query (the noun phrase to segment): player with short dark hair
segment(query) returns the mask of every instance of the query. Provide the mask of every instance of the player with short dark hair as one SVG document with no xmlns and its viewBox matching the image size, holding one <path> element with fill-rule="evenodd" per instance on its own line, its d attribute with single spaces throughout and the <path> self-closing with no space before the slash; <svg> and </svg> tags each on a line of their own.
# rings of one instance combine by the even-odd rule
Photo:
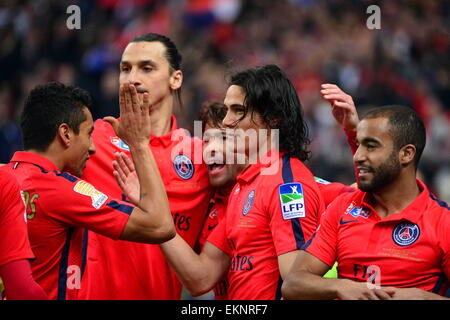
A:
<svg viewBox="0 0 450 320">
<path fill-rule="evenodd" d="M 26 112 L 21 113 L 21 126 L 23 139 L 24 149 L 28 150 L 33 149 L 40 151 L 45 151 L 52 142 L 61 123 L 66 123 L 78 136 L 81 123 L 87 120 L 86 114 L 83 111 L 84 107 L 92 108 L 92 100 L 89 94 L 84 89 L 72 87 L 66 87 L 62 84 L 57 83 L 53 83 L 36 88 L 30 92 L 25 103 Z"/>
<path fill-rule="evenodd" d="M 122 120 L 120 126 L 109 118 L 116 131 L 130 146 L 141 186 L 141 196 L 136 207 L 115 199 L 80 178 L 90 156 L 95 153 L 95 146 L 92 141 L 93 121 L 88 106 L 90 102 L 89 94 L 82 89 L 57 83 L 36 86 L 27 97 L 21 119 L 21 126 L 24 133 L 24 143 L 26 151 L 16 152 L 10 162 L 5 168 L 17 177 L 27 209 L 29 240 L 36 258 L 31 264 L 34 278 L 43 288 L 51 299 L 76 299 L 80 288 L 81 279 L 86 267 L 86 252 L 88 240 L 85 228 L 111 238 L 148 243 L 158 243 L 173 238 L 174 228 L 170 213 L 169 206 L 153 155 L 147 147 L 150 133 L 149 99 L 147 93 L 143 97 L 142 107 L 139 105 L 136 89 L 130 85 L 121 86 L 121 112 Z"/>
<path fill-rule="evenodd" d="M 148 145 L 155 157 L 165 188 L 177 232 L 193 247 L 199 237 L 212 193 L 208 178 L 207 168 L 202 160 L 202 141 L 191 137 L 182 129 L 177 127 L 176 117 L 172 114 L 175 106 L 181 103 L 180 94 L 183 78 L 181 67 L 181 56 L 175 45 L 168 37 L 153 33 L 136 37 L 126 47 L 121 57 L 119 84 L 130 83 L 136 87 L 139 101 L 143 101 L 141 96 L 148 93 L 150 106 L 151 124 L 151 137 Z M 181 299 L 182 285 L 167 263 L 159 247 L 154 245 L 146 245 L 117 241 L 92 233 L 92 241 L 88 251 L 88 260 L 93 262 L 84 276 L 80 299 Z M 97 185 L 115 197 L 128 201 L 114 180 L 113 169 L 114 153 L 123 152 L 129 156 L 129 146 L 116 135 L 110 124 L 100 119 L 96 121 L 93 138 L 98 151 L 91 158 L 84 173 L 83 178 Z"/>
<path fill-rule="evenodd" d="M 358 173 L 357 182 L 360 190 L 338 197 L 327 209 L 322 217 L 321 224 L 316 233 L 297 258 L 282 288 L 283 296 L 289 299 L 439 299 L 447 291 L 450 274 L 450 218 L 448 205 L 436 198 L 420 180 L 416 179 L 417 164 L 425 145 L 426 134 L 423 122 L 413 109 L 401 106 L 387 106 L 375 109 L 367 114 L 357 126 L 357 139 L 358 147 L 354 156 L 354 162 Z M 336 260 L 340 279 L 322 279 L 323 275 Z"/>
</svg>

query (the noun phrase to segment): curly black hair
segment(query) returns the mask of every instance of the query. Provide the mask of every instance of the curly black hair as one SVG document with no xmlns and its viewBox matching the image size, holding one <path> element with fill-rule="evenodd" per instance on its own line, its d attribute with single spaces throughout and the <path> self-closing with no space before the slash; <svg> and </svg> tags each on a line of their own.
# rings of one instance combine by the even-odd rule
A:
<svg viewBox="0 0 450 320">
<path fill-rule="evenodd" d="M 310 151 L 307 150 L 310 143 L 308 128 L 303 115 L 303 110 L 299 98 L 295 89 L 291 82 L 282 70 L 277 65 L 265 65 L 238 72 L 232 75 L 230 81 L 230 85 L 236 85 L 241 87 L 245 93 L 244 106 L 247 108 L 242 120 L 249 111 L 258 113 L 266 125 L 272 129 L 279 129 L 279 140 L 280 151 L 304 161 L 310 158 Z"/>
<path fill-rule="evenodd" d="M 90 94 L 86 91 L 80 88 L 69 86 L 56 82 L 53 82 L 36 86 L 30 93 L 26 99 L 24 108 L 21 117 L 21 126 L 23 137 L 24 150 L 34 149 L 45 152 L 55 137 L 59 126 L 64 123 L 68 124 L 75 134 L 79 134 L 80 124 L 88 119 L 82 109 L 92 107 L 92 102 Z"/>
</svg>

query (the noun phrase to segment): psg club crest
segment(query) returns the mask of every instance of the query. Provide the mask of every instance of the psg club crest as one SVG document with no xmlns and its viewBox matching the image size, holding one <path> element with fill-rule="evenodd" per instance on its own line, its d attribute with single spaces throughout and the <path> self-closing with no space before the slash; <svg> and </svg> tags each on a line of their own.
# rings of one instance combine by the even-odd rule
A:
<svg viewBox="0 0 450 320">
<path fill-rule="evenodd" d="M 180 154 L 175 157 L 173 161 L 174 168 L 179 177 L 185 180 L 191 179 L 194 173 L 194 166 L 190 158 L 183 154 Z"/>
<path fill-rule="evenodd" d="M 248 214 L 253 204 L 255 195 L 255 190 L 252 190 L 247 197 L 247 198 L 245 201 L 242 213 L 245 217 Z"/>
<path fill-rule="evenodd" d="M 394 229 L 392 235 L 393 240 L 397 245 L 402 246 L 408 246 L 414 243 L 419 238 L 420 234 L 420 230 L 417 224 L 414 224 L 410 222 L 402 222 L 397 225 Z"/>
</svg>

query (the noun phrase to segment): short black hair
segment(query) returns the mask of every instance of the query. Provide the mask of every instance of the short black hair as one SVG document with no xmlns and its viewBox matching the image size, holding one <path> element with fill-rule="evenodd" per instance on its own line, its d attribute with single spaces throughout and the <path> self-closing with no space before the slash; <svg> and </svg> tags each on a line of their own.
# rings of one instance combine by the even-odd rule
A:
<svg viewBox="0 0 450 320">
<path fill-rule="evenodd" d="M 61 83 L 55 82 L 35 86 L 26 99 L 23 111 L 21 115 L 21 126 L 23 138 L 23 144 L 25 150 L 35 149 L 41 151 L 46 151 L 56 135 L 58 128 L 61 124 L 66 123 L 77 135 L 79 132 L 80 124 L 87 119 L 83 111 L 85 107 L 89 109 L 92 105 L 91 95 L 83 89 L 72 86 L 67 86 Z"/>
<path fill-rule="evenodd" d="M 165 48 L 165 56 L 169 64 L 170 68 L 169 72 L 173 72 L 181 69 L 182 57 L 177 48 L 175 44 L 171 39 L 166 36 L 160 34 L 154 33 L 148 33 L 136 37 L 129 43 L 142 42 L 159 42 L 163 44 Z M 175 97 L 181 109 L 183 109 L 183 105 L 181 97 L 181 87 L 175 91 Z"/>
<path fill-rule="evenodd" d="M 226 115 L 227 109 L 225 105 L 221 102 L 215 101 L 210 102 L 205 102 L 202 106 L 199 115 L 199 120 L 202 121 L 202 128 L 205 132 L 205 127 L 209 122 L 214 128 L 218 128 L 222 127 L 222 122 Z"/>
<path fill-rule="evenodd" d="M 394 142 L 394 147 L 397 152 L 399 150 L 404 146 L 408 144 L 414 145 L 416 149 L 416 153 L 414 159 L 414 164 L 416 169 L 426 144 L 426 129 L 423 121 L 416 111 L 409 107 L 398 105 L 389 105 L 375 108 L 371 110 L 365 115 L 363 119 L 386 118 L 388 119 L 389 126 L 389 130 Z"/>
<path fill-rule="evenodd" d="M 308 148 L 310 143 L 308 127 L 303 114 L 303 109 L 295 88 L 289 79 L 285 74 L 278 66 L 269 64 L 241 71 L 231 76 L 230 85 L 236 85 L 241 87 L 244 91 L 245 95 L 244 104 L 246 108 L 243 119 L 250 108 L 252 112 L 256 111 L 261 117 L 267 126 L 272 129 L 279 129 L 279 142 L 280 150 L 292 157 L 296 157 L 302 161 L 309 159 L 310 155 Z"/>
<path fill-rule="evenodd" d="M 166 50 L 165 55 L 167 59 L 172 70 L 170 71 L 180 70 L 181 68 L 182 57 L 173 41 L 169 38 L 163 35 L 155 33 L 148 33 L 136 37 L 129 43 L 138 42 L 160 42 L 165 46 Z"/>
</svg>

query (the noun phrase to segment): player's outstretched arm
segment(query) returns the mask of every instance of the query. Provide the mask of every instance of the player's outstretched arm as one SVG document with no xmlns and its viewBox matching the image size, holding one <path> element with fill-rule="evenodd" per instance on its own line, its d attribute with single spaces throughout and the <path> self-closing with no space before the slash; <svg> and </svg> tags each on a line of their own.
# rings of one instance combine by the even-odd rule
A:
<svg viewBox="0 0 450 320">
<path fill-rule="evenodd" d="M 197 254 L 178 234 L 173 239 L 160 245 L 166 259 L 169 263 L 179 279 L 192 296 L 202 295 L 212 289 L 228 270 L 230 262 L 229 256 L 224 252 L 209 242 L 206 242 L 201 254 Z"/>
<path fill-rule="evenodd" d="M 323 98 L 330 103 L 332 113 L 336 121 L 340 124 L 342 128 L 348 131 L 355 131 L 357 126 L 359 122 L 359 118 L 356 109 L 355 105 L 351 96 L 342 91 L 337 85 L 333 84 L 322 84 L 320 92 L 321 92 Z"/>
<path fill-rule="evenodd" d="M 151 127 L 149 108 L 150 108 L 148 94 L 144 92 L 142 107 L 139 101 L 136 87 L 131 84 L 123 84 L 120 88 L 120 123 L 117 119 L 110 117 L 103 118 L 113 126 L 117 135 L 129 145 L 140 187 L 139 199 L 137 205 L 138 207 L 133 210 L 123 231 L 120 239 L 124 240 L 149 243 L 160 243 L 172 239 L 175 235 L 175 229 L 173 222 L 168 200 L 163 182 L 160 175 L 157 165 L 149 146 Z"/>
<path fill-rule="evenodd" d="M 297 257 L 282 286 L 282 294 L 285 299 L 314 299 L 321 300 L 334 299 L 357 300 L 379 300 L 391 298 L 392 290 L 386 289 L 379 289 L 369 288 L 366 283 L 356 282 L 346 279 L 331 279 L 323 278 L 323 275 L 331 268 L 311 254 L 302 250 Z"/>
<path fill-rule="evenodd" d="M 349 144 L 353 154 L 356 152 L 356 128 L 359 122 L 358 114 L 354 103 L 352 97 L 340 89 L 337 85 L 333 84 L 322 84 L 320 92 L 323 98 L 330 103 L 332 113 L 335 119 L 345 131 L 347 138 Z"/>
</svg>

